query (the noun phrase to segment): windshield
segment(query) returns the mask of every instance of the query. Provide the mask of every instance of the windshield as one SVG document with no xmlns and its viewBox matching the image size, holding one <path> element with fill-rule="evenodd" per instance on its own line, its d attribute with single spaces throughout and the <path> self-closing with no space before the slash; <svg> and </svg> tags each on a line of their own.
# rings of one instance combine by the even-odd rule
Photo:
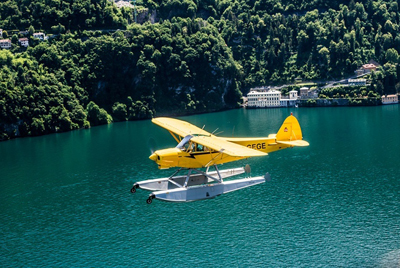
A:
<svg viewBox="0 0 400 268">
<path fill-rule="evenodd" d="M 193 136 L 192 135 L 188 135 L 182 139 L 180 143 L 175 147 L 179 149 L 184 149 L 186 144 L 188 143 Z"/>
</svg>

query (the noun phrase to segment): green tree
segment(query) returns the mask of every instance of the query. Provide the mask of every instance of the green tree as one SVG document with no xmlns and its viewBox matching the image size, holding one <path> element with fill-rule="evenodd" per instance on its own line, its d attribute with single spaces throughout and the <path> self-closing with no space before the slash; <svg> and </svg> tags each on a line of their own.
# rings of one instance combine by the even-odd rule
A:
<svg viewBox="0 0 400 268">
<path fill-rule="evenodd" d="M 393 63 L 398 63 L 399 61 L 399 55 L 397 51 L 398 50 L 396 50 L 392 48 L 391 48 L 386 51 L 386 56 L 385 54 L 386 61 Z"/>
<path fill-rule="evenodd" d="M 18 44 L 18 36 L 15 34 L 14 34 L 11 39 L 11 42 L 14 44 Z"/>
<path fill-rule="evenodd" d="M 35 31 L 34 27 L 31 25 L 30 27 L 29 25 L 28 31 L 30 36 L 34 36 L 33 35 Z"/>
<path fill-rule="evenodd" d="M 112 111 L 114 121 L 126 121 L 127 119 L 127 108 L 126 104 L 121 103 L 117 102 L 113 104 Z"/>
<path fill-rule="evenodd" d="M 101 108 L 92 101 L 87 105 L 86 111 L 87 109 L 87 118 L 91 125 L 94 126 L 102 124 L 108 124 L 112 122 L 112 117 L 102 108 Z"/>
</svg>

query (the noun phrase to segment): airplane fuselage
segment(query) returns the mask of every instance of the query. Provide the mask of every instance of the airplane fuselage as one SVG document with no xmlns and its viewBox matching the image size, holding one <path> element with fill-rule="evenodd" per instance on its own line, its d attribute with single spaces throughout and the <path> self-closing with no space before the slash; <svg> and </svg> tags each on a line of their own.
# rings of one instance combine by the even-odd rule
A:
<svg viewBox="0 0 400 268">
<path fill-rule="evenodd" d="M 160 169 L 166 169 L 175 167 L 190 168 L 201 168 L 213 165 L 223 164 L 229 162 L 245 159 L 247 157 L 236 157 L 225 154 L 222 152 L 212 150 L 200 151 L 195 150 L 187 151 L 176 148 L 168 148 L 170 149 L 158 150 L 149 158 L 158 164 Z M 220 138 L 256 150 L 266 153 L 268 153 L 294 146 L 291 146 L 277 143 L 275 137 L 271 137 L 263 138 Z"/>
<path fill-rule="evenodd" d="M 257 138 L 221 138 L 230 142 L 238 144 L 256 150 L 266 153 L 268 153 L 283 149 L 290 147 L 294 147 L 292 146 L 286 145 L 278 143 L 277 142 L 275 134 L 272 134 L 268 136 L 270 137 L 264 138 L 263 137 Z"/>
</svg>

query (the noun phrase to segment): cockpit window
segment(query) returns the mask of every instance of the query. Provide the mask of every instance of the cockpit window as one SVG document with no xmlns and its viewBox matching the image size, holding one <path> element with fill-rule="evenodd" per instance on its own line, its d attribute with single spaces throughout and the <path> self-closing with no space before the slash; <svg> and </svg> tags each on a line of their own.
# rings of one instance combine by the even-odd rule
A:
<svg viewBox="0 0 400 268">
<path fill-rule="evenodd" d="M 191 141 L 187 142 L 184 146 L 184 150 L 187 152 L 192 152 L 195 146 L 196 145 L 192 142 Z"/>
<path fill-rule="evenodd" d="M 202 145 L 202 144 L 195 143 L 191 141 L 192 135 L 188 135 L 182 139 L 176 147 L 177 148 L 184 151 L 189 152 L 210 152 L 213 150 L 211 150 L 207 147 Z"/>
<path fill-rule="evenodd" d="M 176 147 L 176 148 L 181 149 L 188 148 L 190 139 L 194 136 L 190 135 L 186 135 L 188 136 L 184 137 Z M 188 146 L 185 146 L 186 145 Z"/>
<path fill-rule="evenodd" d="M 196 152 L 200 152 L 204 151 L 204 146 L 200 144 L 197 144 L 196 148 Z"/>
</svg>

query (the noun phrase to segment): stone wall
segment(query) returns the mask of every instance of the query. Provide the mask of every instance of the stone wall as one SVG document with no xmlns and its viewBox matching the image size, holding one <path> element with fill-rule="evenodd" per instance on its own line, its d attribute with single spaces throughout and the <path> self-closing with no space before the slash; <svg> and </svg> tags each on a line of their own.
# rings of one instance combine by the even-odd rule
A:
<svg viewBox="0 0 400 268">
<path fill-rule="evenodd" d="M 300 100 L 299 105 L 301 107 L 322 107 L 343 106 L 370 106 L 381 105 L 381 99 L 371 98 L 350 99 L 344 98 L 330 98 L 328 99 L 316 99 Z"/>
</svg>

